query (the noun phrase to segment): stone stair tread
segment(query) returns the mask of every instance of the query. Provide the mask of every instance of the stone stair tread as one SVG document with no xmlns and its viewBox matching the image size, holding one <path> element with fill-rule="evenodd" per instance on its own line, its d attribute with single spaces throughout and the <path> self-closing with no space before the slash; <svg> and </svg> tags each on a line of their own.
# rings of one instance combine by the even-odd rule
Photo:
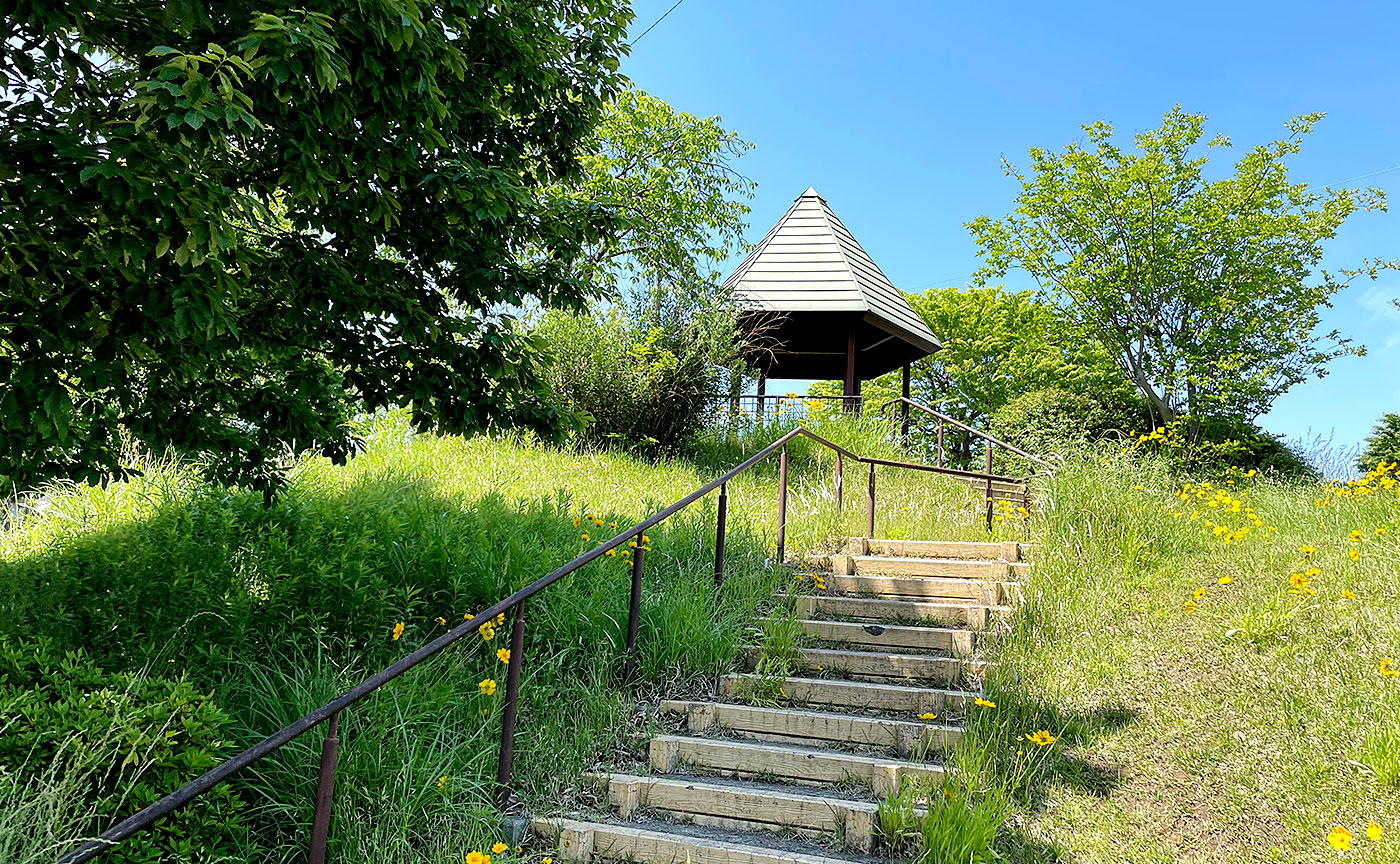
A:
<svg viewBox="0 0 1400 864">
<path fill-rule="evenodd" d="M 818 741 L 828 744 L 887 746 L 907 755 L 919 746 L 949 748 L 956 744 L 963 731 L 961 727 L 917 719 L 917 715 L 911 714 L 906 718 L 865 716 L 842 712 L 821 711 L 803 708 L 771 708 L 732 703 L 691 700 L 666 700 L 660 706 L 662 712 L 685 715 L 690 733 L 703 733 L 716 725 L 733 734 L 754 736 L 759 740 L 799 743 Z"/>
<path fill-rule="evenodd" d="M 712 770 L 735 776 L 755 775 L 779 777 L 792 782 L 816 785 L 828 785 L 850 782 L 866 784 L 878 795 L 893 794 L 908 777 L 937 777 L 946 770 L 940 763 L 918 762 L 886 756 L 872 756 L 807 745 L 673 735 L 655 735 L 649 743 L 649 761 L 653 771 L 665 774 L 676 773 L 681 764 Z"/>
<path fill-rule="evenodd" d="M 986 625 L 987 605 L 974 598 L 936 598 L 921 600 L 870 598 L 827 594 L 799 596 L 796 603 L 797 614 L 803 618 L 817 618 L 821 616 L 837 616 L 864 621 L 906 621 L 917 622 L 930 621 L 936 624 L 964 626 L 973 629 L 983 629 Z M 836 620 L 831 617 L 820 620 Z"/>
<path fill-rule="evenodd" d="M 783 679 L 782 688 L 800 696 L 784 693 L 785 698 L 791 701 L 891 712 L 921 714 L 927 712 L 942 714 L 948 709 L 945 703 L 962 703 L 975 697 L 976 693 L 960 690 L 867 682 L 857 682 L 791 676 Z M 744 674 L 730 674 L 719 677 L 721 693 L 728 690 L 736 694 L 740 684 L 746 681 L 761 682 L 763 676 Z M 876 699 L 882 704 L 873 704 Z"/>
<path fill-rule="evenodd" d="M 554 854 L 561 859 L 584 861 L 594 859 L 644 862 L 648 864 L 849 864 L 870 860 L 865 857 L 841 854 L 815 845 L 762 834 L 741 834 L 727 830 L 671 823 L 650 823 L 646 826 L 567 819 L 536 818 L 531 822 L 535 833 L 555 842 Z"/>
<path fill-rule="evenodd" d="M 800 627 L 805 633 L 825 641 L 893 648 L 915 649 L 925 651 L 943 651 L 958 657 L 970 656 L 975 650 L 976 631 L 965 628 L 933 627 L 838 621 L 819 619 L 797 619 Z"/>
</svg>

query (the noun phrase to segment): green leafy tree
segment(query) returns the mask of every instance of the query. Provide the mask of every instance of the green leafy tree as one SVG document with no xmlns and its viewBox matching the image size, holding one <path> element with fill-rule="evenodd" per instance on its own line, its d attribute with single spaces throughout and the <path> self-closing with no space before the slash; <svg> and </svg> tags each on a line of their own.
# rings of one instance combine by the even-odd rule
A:
<svg viewBox="0 0 1400 864">
<path fill-rule="evenodd" d="M 530 300 L 577 307 L 595 284 L 582 260 L 618 227 L 612 211 L 557 191 L 580 176 L 580 159 L 602 108 L 619 88 L 618 61 L 631 12 L 621 2 L 442 2 L 311 0 L 290 10 L 246 1 L 139 4 L 102 0 L 55 3 L 20 0 L 5 13 L 0 51 L 0 237 L 0 485 L 22 487 L 57 477 L 94 479 L 122 470 L 120 443 L 126 434 L 151 447 L 205 453 L 213 476 L 272 490 L 286 454 L 317 450 L 341 460 L 356 447 L 345 421 L 356 411 L 408 406 L 417 428 L 465 432 L 496 424 L 557 430 L 562 419 L 543 394 L 534 344 L 517 327 L 510 310 Z"/>
<path fill-rule="evenodd" d="M 589 250 L 579 276 L 592 278 L 602 292 L 623 300 L 649 326 L 681 323 L 719 304 L 721 274 L 718 268 L 734 251 L 743 249 L 747 214 L 756 183 L 739 173 L 731 164 L 754 146 L 725 127 L 718 115 L 704 118 L 676 110 L 665 101 L 636 89 L 627 89 L 608 106 L 585 150 L 582 180 L 572 192 L 582 203 L 621 214 L 622 227 Z"/>
<path fill-rule="evenodd" d="M 1050 389 L 1093 395 L 1099 401 L 1113 405 L 1132 404 L 1134 390 L 1100 344 L 1066 320 L 1058 308 L 1032 291 L 1010 292 L 1000 287 L 931 289 L 908 300 L 946 347 L 912 364 L 910 397 L 974 428 L 985 429 L 989 418 L 1004 406 L 1027 393 Z M 902 372 L 894 372 L 866 384 L 863 389 L 867 405 L 877 405 L 900 394 Z M 967 462 L 976 450 L 977 442 L 949 428 L 944 440 L 954 462 Z M 840 393 L 840 384 L 833 383 L 812 391 Z"/>
<path fill-rule="evenodd" d="M 595 442 L 666 450 L 684 442 L 697 431 L 706 408 L 729 368 L 731 379 L 736 371 L 736 310 L 721 286 L 718 265 L 740 247 L 755 184 L 737 172 L 731 163 L 753 146 L 725 128 L 718 117 L 702 118 L 676 110 L 658 97 L 627 89 L 609 106 L 588 145 L 581 182 L 565 191 L 583 204 L 621 213 L 622 228 L 590 248 L 578 275 L 590 279 L 606 301 L 584 312 L 549 311 L 536 324 L 552 359 L 548 377 L 564 408 L 586 418 L 582 436 Z"/>
<path fill-rule="evenodd" d="M 1324 245 L 1354 211 L 1385 209 L 1384 193 L 1373 189 L 1318 189 L 1289 180 L 1286 163 L 1323 115 L 1311 114 L 1290 120 L 1286 139 L 1251 148 L 1234 166 L 1233 175 L 1209 182 L 1203 176 L 1209 157 L 1199 153 L 1206 117 L 1177 108 L 1165 115 L 1163 126 L 1135 136 L 1136 151 L 1119 149 L 1111 125 L 1101 122 L 1084 127 L 1087 142 L 1069 144 L 1061 153 L 1032 148 L 1027 172 L 1004 161 L 1006 172 L 1021 184 L 1015 211 L 1000 221 L 983 216 L 967 224 L 985 260 L 979 279 L 997 278 L 1019 265 L 1056 296 L 1087 333 L 1094 335 L 1149 401 L 1160 422 L 1207 417 L 1255 418 L 1295 383 L 1325 374 L 1326 363 L 1339 355 L 1364 351 L 1336 332 L 1318 334 L 1319 309 L 1354 276 L 1377 274 L 1379 261 L 1336 272 L 1317 269 Z M 1217 137 L 1204 146 L 1207 152 L 1231 145 L 1227 138 Z"/>
<path fill-rule="evenodd" d="M 1363 447 L 1357 459 L 1357 469 L 1364 473 L 1376 468 L 1380 462 L 1400 462 L 1400 414 L 1386 413 L 1381 416 L 1371 433 L 1363 442 Z"/>
</svg>

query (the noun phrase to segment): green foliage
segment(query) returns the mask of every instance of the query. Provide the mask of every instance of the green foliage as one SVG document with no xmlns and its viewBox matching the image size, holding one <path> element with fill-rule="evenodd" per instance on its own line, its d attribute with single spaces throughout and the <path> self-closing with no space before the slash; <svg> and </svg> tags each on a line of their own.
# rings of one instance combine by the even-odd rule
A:
<svg viewBox="0 0 1400 864">
<path fill-rule="evenodd" d="M 677 111 L 664 101 L 640 90 L 626 89 L 608 105 L 585 148 L 582 179 L 568 191 L 582 202 L 621 214 L 622 226 L 588 251 L 582 275 L 591 277 L 603 293 L 634 295 L 633 311 L 651 325 L 689 321 L 699 308 L 713 303 L 720 274 L 714 269 L 742 247 L 748 207 L 741 199 L 751 198 L 757 184 L 739 174 L 730 164 L 754 146 L 723 126 L 719 116 L 703 118 Z"/>
<path fill-rule="evenodd" d="M 1145 416 L 1142 408 L 1131 401 L 1108 403 L 1089 393 L 1053 387 L 1026 393 L 1009 401 L 991 414 L 986 427 L 991 435 L 1036 455 L 1066 452 L 1092 442 L 1115 437 L 1126 438 L 1141 426 Z"/>
<path fill-rule="evenodd" d="M 581 441 L 643 452 L 672 451 L 698 434 L 709 401 L 717 392 L 720 363 L 732 355 L 733 319 L 722 311 L 718 316 L 696 316 L 684 325 L 647 327 L 615 307 L 589 312 L 553 312 L 543 315 L 535 329 L 550 355 L 546 375 L 563 409 L 582 416 Z"/>
<path fill-rule="evenodd" d="M 120 471 L 123 430 L 153 448 L 207 453 L 212 476 L 271 490 L 287 452 L 346 457 L 357 446 L 345 420 L 360 408 L 408 407 L 417 429 L 475 430 L 494 425 L 557 429 L 561 419 L 542 395 L 535 348 L 506 311 L 530 300 L 577 306 L 593 287 L 584 252 L 605 244 L 617 224 L 612 211 L 558 190 L 579 177 L 581 153 L 601 110 L 622 84 L 617 65 L 631 11 L 620 3 L 527 2 L 414 4 L 315 0 L 289 12 L 246 1 L 139 6 L 102 0 L 62 4 L 25 0 L 8 8 L 0 67 L 9 85 L 0 109 L 0 382 L 0 485 L 27 487 L 58 476 L 89 480 Z"/>
<path fill-rule="evenodd" d="M 1323 115 L 1312 114 L 1290 120 L 1286 139 L 1251 148 L 1236 164 L 1233 175 L 1208 183 L 1204 174 L 1209 157 L 1196 154 L 1207 118 L 1174 108 L 1160 127 L 1135 136 L 1136 152 L 1120 150 L 1109 123 L 1085 125 L 1087 144 L 1071 143 L 1061 153 L 1032 148 L 1028 173 L 1004 161 L 1006 173 L 1020 183 L 1015 212 L 1000 221 L 983 216 L 968 224 L 986 262 L 978 278 L 998 278 L 1019 265 L 1050 290 L 1148 398 L 1161 423 L 1183 416 L 1252 419 L 1295 383 L 1324 374 L 1329 359 L 1361 350 L 1335 332 L 1318 335 L 1319 309 L 1355 275 L 1375 276 L 1382 263 L 1368 261 L 1360 269 L 1313 273 L 1328 241 L 1353 212 L 1385 208 L 1380 190 L 1328 189 L 1320 192 L 1288 179 L 1287 162 Z M 1206 144 L 1208 150 L 1229 146 L 1228 138 L 1218 137 Z"/>
<path fill-rule="evenodd" d="M 63 773 L 82 778 L 82 789 L 75 790 L 87 804 L 88 831 L 98 831 L 146 806 L 221 762 L 229 748 L 222 735 L 229 718 L 208 696 L 200 693 L 184 675 L 169 679 L 147 675 L 104 673 L 81 650 L 58 654 L 50 640 L 0 641 L 0 761 L 0 785 L 19 784 L 30 771 L 41 775 L 48 766 L 62 766 Z M 232 860 L 243 854 L 242 798 L 226 784 L 167 817 L 108 855 L 108 860 L 123 862 L 157 862 L 171 860 Z"/>
<path fill-rule="evenodd" d="M 1118 405 L 1131 399 L 1132 387 L 1099 343 L 1066 321 L 1059 309 L 1030 291 L 1012 293 L 998 287 L 932 289 L 908 300 L 946 347 L 914 363 L 911 370 L 911 398 L 975 428 L 985 428 L 987 421 L 1007 404 L 1034 391 L 1055 388 L 1073 392 L 1079 401 Z M 866 382 L 862 390 L 868 405 L 878 405 L 901 394 L 900 371 Z M 968 464 L 980 449 L 977 440 L 950 428 L 944 437 L 953 464 Z M 829 395 L 840 393 L 840 382 L 822 382 L 810 391 Z M 916 412 L 912 418 L 915 428 L 926 428 Z"/>
<path fill-rule="evenodd" d="M 1382 462 L 1400 462 L 1400 414 L 1386 413 L 1381 416 L 1371 433 L 1363 442 L 1363 448 L 1357 458 L 1356 466 L 1359 473 L 1365 473 L 1374 469 Z"/>
</svg>

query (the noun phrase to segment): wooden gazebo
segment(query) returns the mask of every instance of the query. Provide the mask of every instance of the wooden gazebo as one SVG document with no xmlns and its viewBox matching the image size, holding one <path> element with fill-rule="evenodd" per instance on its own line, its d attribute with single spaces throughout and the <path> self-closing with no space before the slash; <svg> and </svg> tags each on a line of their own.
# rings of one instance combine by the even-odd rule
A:
<svg viewBox="0 0 1400 864">
<path fill-rule="evenodd" d="M 760 397 L 767 378 L 844 379 L 844 396 L 859 397 L 861 381 L 904 367 L 904 392 L 908 395 L 909 364 L 942 348 L 941 343 L 813 187 L 803 193 L 725 282 L 743 311 L 740 318 L 749 361 L 760 369 Z"/>
</svg>

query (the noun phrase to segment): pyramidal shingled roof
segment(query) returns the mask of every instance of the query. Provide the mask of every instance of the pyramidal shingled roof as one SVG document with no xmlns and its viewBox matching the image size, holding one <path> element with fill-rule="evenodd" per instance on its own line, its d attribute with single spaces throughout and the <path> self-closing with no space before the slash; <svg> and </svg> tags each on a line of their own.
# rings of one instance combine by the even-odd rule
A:
<svg viewBox="0 0 1400 864">
<path fill-rule="evenodd" d="M 863 312 L 867 321 L 901 336 L 928 352 L 939 350 L 942 345 L 901 292 L 888 279 L 814 188 L 809 187 L 725 281 L 743 308 L 776 312 Z"/>
</svg>

